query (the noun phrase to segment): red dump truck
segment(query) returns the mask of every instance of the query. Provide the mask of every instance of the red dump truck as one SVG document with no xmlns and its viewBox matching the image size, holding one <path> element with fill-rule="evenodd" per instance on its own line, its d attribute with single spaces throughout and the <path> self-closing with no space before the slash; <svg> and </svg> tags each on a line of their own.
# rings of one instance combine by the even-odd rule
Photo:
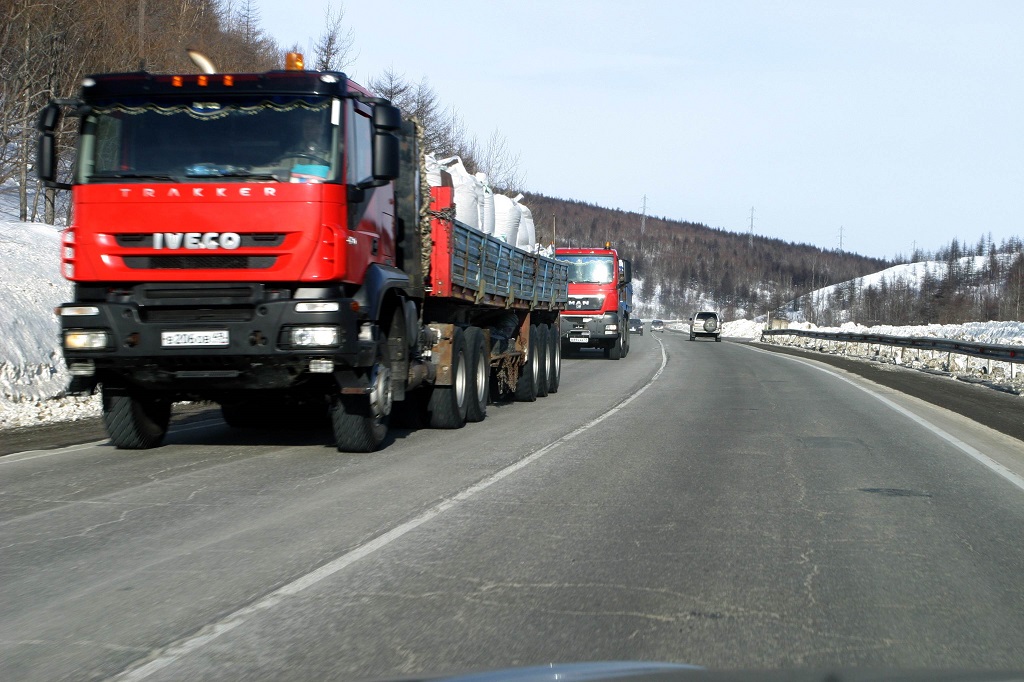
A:
<svg viewBox="0 0 1024 682">
<path fill-rule="evenodd" d="M 162 443 L 175 401 L 215 401 L 230 426 L 290 424 L 299 416 L 328 415 L 339 451 L 372 451 L 385 443 L 391 418 L 399 409 L 419 423 L 445 429 L 484 419 L 490 399 L 505 396 L 528 402 L 558 390 L 560 378 L 559 314 L 567 302 L 568 265 L 521 250 L 454 220 L 451 189 L 421 183 L 418 125 L 338 72 L 305 71 L 293 56 L 285 71 L 161 75 L 144 72 L 92 75 L 84 79 L 79 99 L 52 101 L 39 116 L 38 174 L 47 186 L 71 189 L 75 216 L 62 238 L 62 274 L 74 283 L 74 300 L 59 307 L 65 361 L 72 376 L 70 391 L 79 395 L 100 389 L 107 432 L 117 448 L 146 449 Z M 79 117 L 78 151 L 70 183 L 58 182 L 55 138 L 63 114 Z"/>
</svg>

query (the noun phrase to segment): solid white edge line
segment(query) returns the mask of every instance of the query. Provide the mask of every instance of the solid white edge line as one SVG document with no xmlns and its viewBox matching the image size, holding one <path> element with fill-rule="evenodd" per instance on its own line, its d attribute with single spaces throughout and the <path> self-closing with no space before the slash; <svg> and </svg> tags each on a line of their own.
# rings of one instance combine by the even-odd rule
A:
<svg viewBox="0 0 1024 682">
<path fill-rule="evenodd" d="M 251 604 L 227 615 L 190 636 L 168 646 L 155 658 L 118 674 L 111 679 L 122 681 L 142 680 L 203 647 L 215 639 L 245 623 L 252 616 L 272 608 L 288 597 L 300 593 L 358 561 L 385 547 L 404 535 L 539 459 L 555 448 L 571 440 L 615 414 L 649 389 L 664 371 L 668 359 L 663 343 L 659 340 L 662 358 L 661 366 L 645 385 L 591 421 L 438 504 L 414 518 L 351 550 L 322 566 L 284 585 Z"/>
<path fill-rule="evenodd" d="M 808 359 L 777 353 L 743 344 L 738 344 L 753 351 L 794 361 L 837 378 L 872 396 L 887 406 L 941 438 L 1020 489 L 1024 491 L 1024 478 L 1012 471 L 1008 468 L 924 418 L 901 406 L 870 388 L 837 373 L 828 368 L 819 366 Z"/>
</svg>

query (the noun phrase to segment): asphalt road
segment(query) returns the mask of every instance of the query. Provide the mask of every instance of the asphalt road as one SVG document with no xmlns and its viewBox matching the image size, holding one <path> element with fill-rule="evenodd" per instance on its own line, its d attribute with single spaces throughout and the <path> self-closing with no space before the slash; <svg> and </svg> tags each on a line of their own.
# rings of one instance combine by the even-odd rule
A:
<svg viewBox="0 0 1024 682">
<path fill-rule="evenodd" d="M 340 455 L 331 448 L 327 431 L 233 431 L 206 413 L 179 423 L 164 448 L 136 453 L 116 451 L 101 441 L 0 457 L 0 678 L 6 680 L 361 679 L 583 660 L 663 660 L 726 668 L 1024 668 L 1024 449 L 1022 443 L 931 405 L 804 361 L 732 343 L 688 342 L 679 335 L 634 337 L 630 357 L 615 362 L 593 357 L 566 359 L 560 393 L 531 404 L 491 406 L 487 421 L 456 431 L 401 431 L 386 450 L 370 455 Z"/>
</svg>

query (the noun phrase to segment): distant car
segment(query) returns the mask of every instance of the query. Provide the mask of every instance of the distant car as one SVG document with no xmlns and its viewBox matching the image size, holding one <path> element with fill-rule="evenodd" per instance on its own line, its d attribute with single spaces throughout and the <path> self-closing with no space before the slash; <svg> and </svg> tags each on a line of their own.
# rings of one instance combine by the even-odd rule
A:
<svg viewBox="0 0 1024 682">
<path fill-rule="evenodd" d="M 635 333 L 641 335 L 644 333 L 644 328 L 642 320 L 638 318 L 630 318 L 629 323 L 629 329 L 630 333 Z"/>
<path fill-rule="evenodd" d="M 656 319 L 651 321 L 650 327 L 652 332 L 664 332 L 665 326 L 663 321 L 659 319 Z"/>
<path fill-rule="evenodd" d="M 716 342 L 721 342 L 721 333 L 722 321 L 720 316 L 717 312 L 711 311 L 701 311 L 696 313 L 689 320 L 690 324 L 689 339 L 691 342 L 697 337 L 713 337 Z"/>
</svg>

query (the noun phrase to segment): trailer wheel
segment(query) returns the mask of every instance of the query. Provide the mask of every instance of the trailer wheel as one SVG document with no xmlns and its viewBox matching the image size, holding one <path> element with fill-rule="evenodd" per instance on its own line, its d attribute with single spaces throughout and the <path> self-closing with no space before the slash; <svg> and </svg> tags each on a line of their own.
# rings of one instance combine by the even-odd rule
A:
<svg viewBox="0 0 1024 682">
<path fill-rule="evenodd" d="M 515 400 L 522 402 L 534 402 L 538 396 L 538 379 L 540 371 L 540 359 L 537 353 L 538 348 L 537 327 L 532 324 L 529 329 L 529 338 L 526 362 L 521 367 L 515 391 Z"/>
<path fill-rule="evenodd" d="M 452 374 L 450 386 L 434 386 L 428 406 L 431 428 L 455 429 L 463 426 L 467 418 L 468 388 L 468 365 L 465 339 L 462 329 L 455 327 L 453 335 L 451 353 L 452 362 L 451 367 Z"/>
<path fill-rule="evenodd" d="M 347 452 L 372 452 L 378 448 L 387 435 L 392 404 L 392 389 L 389 352 L 387 341 L 385 338 L 379 345 L 378 358 L 371 370 L 369 378 L 370 390 L 369 395 L 336 395 L 332 397 L 330 414 L 333 431 L 338 451 Z"/>
<path fill-rule="evenodd" d="M 483 331 L 476 327 L 470 327 L 466 329 L 465 340 L 469 358 L 468 365 L 470 369 L 468 377 L 469 381 L 467 408 L 467 422 L 481 422 L 486 416 L 486 410 L 490 395 L 490 359 L 486 341 Z"/>
<path fill-rule="evenodd" d="M 154 398 L 143 398 L 136 396 L 111 394 L 104 388 L 102 399 L 103 405 L 102 409 L 105 427 L 113 445 L 119 449 L 148 449 L 160 445 L 167 431 L 172 407 L 171 401 Z"/>
<path fill-rule="evenodd" d="M 545 324 L 540 324 L 536 326 L 536 337 L 538 341 L 537 351 L 539 372 L 537 378 L 537 397 L 545 397 L 548 393 L 548 376 L 552 373 L 551 364 L 551 354 L 548 346 L 549 342 L 549 327 Z"/>
<path fill-rule="evenodd" d="M 560 379 L 562 345 L 560 341 L 558 329 L 556 325 L 552 325 L 549 330 L 548 343 L 549 352 L 551 357 L 549 373 L 547 377 L 548 381 L 548 393 L 551 394 L 557 393 L 559 387 Z"/>
</svg>

